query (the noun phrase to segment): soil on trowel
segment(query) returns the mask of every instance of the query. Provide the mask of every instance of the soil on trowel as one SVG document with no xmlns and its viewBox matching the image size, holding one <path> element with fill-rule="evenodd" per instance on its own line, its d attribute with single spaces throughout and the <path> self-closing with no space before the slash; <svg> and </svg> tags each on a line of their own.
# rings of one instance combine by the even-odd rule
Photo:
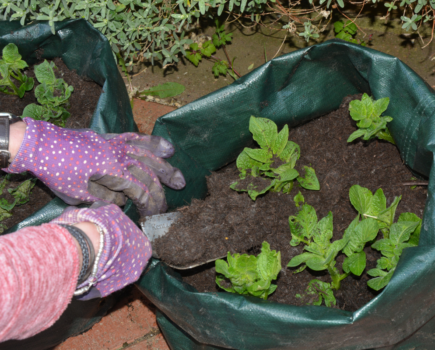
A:
<svg viewBox="0 0 435 350">
<path fill-rule="evenodd" d="M 68 110 L 71 114 L 64 127 L 77 129 L 88 128 L 100 96 L 103 91 L 101 87 L 93 81 L 78 75 L 75 70 L 69 70 L 60 57 L 53 60 L 58 69 L 55 72 L 56 77 L 64 79 L 68 85 L 74 86 L 74 90 L 70 98 L 70 107 Z M 52 193 L 43 183 L 38 180 L 31 193 L 29 202 L 20 206 L 15 206 L 12 212 L 13 216 L 0 223 L 9 228 L 22 221 L 33 213 L 41 208 L 55 197 Z M 0 112 L 9 112 L 18 116 L 22 116 L 22 112 L 27 105 L 31 103 L 37 103 L 33 90 L 27 92 L 21 100 L 18 96 L 7 95 L 0 93 Z M 17 187 L 21 182 L 30 177 L 30 175 L 14 175 L 0 196 L 6 198 L 10 203 L 14 200 L 8 193 L 7 189 Z M 31 66 L 24 71 L 29 77 L 33 77 L 35 81 L 35 87 L 39 84 L 35 77 L 33 66 Z M 42 64 L 42 59 L 41 61 L 35 64 Z"/>
<path fill-rule="evenodd" d="M 427 192 L 425 187 L 410 188 L 401 184 L 411 180 L 412 175 L 409 169 L 403 164 L 397 148 L 392 144 L 378 140 L 368 142 L 358 141 L 348 144 L 347 137 L 357 129 L 348 112 L 349 102 L 361 95 L 346 97 L 338 110 L 291 130 L 288 138 L 300 145 L 302 154 L 295 168 L 303 175 L 303 165 L 312 166 L 315 170 L 321 186 L 320 191 L 310 191 L 296 186 L 290 194 L 268 193 L 252 201 L 246 193 L 238 193 L 228 187 L 239 178 L 239 173 L 234 163 L 207 177 L 209 196 L 204 200 L 193 200 L 191 205 L 179 209 L 183 215 L 171 228 L 169 234 L 155 242 L 155 249 L 163 260 L 170 264 L 184 266 L 226 255 L 228 251 L 238 253 L 259 254 L 262 241 L 268 241 L 272 249 L 281 252 L 283 267 L 276 282 L 279 287 L 267 300 L 296 305 L 305 305 L 307 300 L 296 299 L 295 294 L 302 294 L 313 277 L 329 283 L 331 277 L 325 272 L 315 272 L 307 269 L 300 273 L 294 273 L 297 268 L 286 268 L 287 263 L 295 256 L 303 252 L 303 244 L 296 247 L 290 246 L 291 235 L 287 217 L 298 214 L 293 198 L 300 190 L 305 198 L 305 203 L 312 205 L 316 210 L 319 220 L 332 210 L 334 221 L 334 240 L 342 238 L 343 232 L 357 215 L 348 198 L 350 186 L 357 184 L 368 188 L 373 192 L 382 187 L 389 206 L 396 196 L 403 196 L 397 210 L 396 218 L 403 212 L 413 212 L 422 218 Z M 364 305 L 377 294 L 367 287 L 368 275 L 364 273 L 360 278 L 350 276 L 342 281 L 340 290 L 335 292 L 338 308 L 353 311 Z M 222 291 L 216 286 L 214 262 L 197 268 L 181 272 L 184 280 L 202 292 Z M 367 262 L 366 271 L 375 267 L 380 253 L 366 246 Z M 337 266 L 341 271 L 344 255 L 338 255 Z"/>
</svg>

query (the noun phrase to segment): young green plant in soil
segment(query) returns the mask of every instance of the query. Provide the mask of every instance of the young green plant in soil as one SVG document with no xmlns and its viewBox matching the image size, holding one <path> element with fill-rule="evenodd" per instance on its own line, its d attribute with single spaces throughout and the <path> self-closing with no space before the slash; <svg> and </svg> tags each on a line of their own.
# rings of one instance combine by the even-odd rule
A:
<svg viewBox="0 0 435 350">
<path fill-rule="evenodd" d="M 377 221 L 384 238 L 373 243 L 371 247 L 381 252 L 383 257 L 378 260 L 376 268 L 368 271 L 369 275 L 375 278 L 368 281 L 368 286 L 375 290 L 379 290 L 385 287 L 391 279 L 404 248 L 418 246 L 422 220 L 418 216 L 413 213 L 402 213 L 399 217 L 398 221 L 394 224 L 395 215 L 397 207 L 401 199 L 401 196 L 395 198 L 390 207 L 386 208 L 386 198 L 382 189 L 378 189 L 373 196 L 372 191 L 357 185 L 351 187 L 349 195 L 352 204 L 364 220 L 371 219 Z"/>
<path fill-rule="evenodd" d="M 3 197 L 4 190 L 9 183 L 9 181 L 14 174 L 9 174 L 1 178 L 0 183 L 0 196 L 2 196 L 0 199 L 0 234 L 3 233 L 6 228 L 1 222 L 2 221 L 12 216 L 12 211 L 15 206 L 22 205 L 28 202 L 31 191 L 35 185 L 37 179 L 28 179 L 24 181 L 15 188 L 8 188 L 8 192 L 14 199 L 11 204 L 7 199 Z"/>
<path fill-rule="evenodd" d="M 371 97 L 366 94 L 363 94 L 361 101 L 357 100 L 350 101 L 349 110 L 350 114 L 353 120 L 357 121 L 357 125 L 359 129 L 352 133 L 346 141 L 351 142 L 360 137 L 364 140 L 369 140 L 375 137 L 385 140 L 393 144 L 395 144 L 394 140 L 386 124 L 394 119 L 392 117 L 386 116 L 381 117 L 382 113 L 388 108 L 389 98 L 384 98 L 374 101 Z"/>
<path fill-rule="evenodd" d="M 57 68 L 54 63 L 44 60 L 44 62 L 34 67 L 36 78 L 40 84 L 35 89 L 35 96 L 40 105 L 35 104 L 33 103 L 25 107 L 23 114 L 36 120 L 42 120 L 47 121 L 59 126 L 64 127 L 65 125 L 65 121 L 69 118 L 70 114 L 66 109 L 70 107 L 69 99 L 74 89 L 73 87 L 68 85 L 64 80 L 56 77 L 54 71 Z"/>
<path fill-rule="evenodd" d="M 287 266 L 294 267 L 305 264 L 294 273 L 301 272 L 307 267 L 315 271 L 327 270 L 331 278 L 331 283 L 322 282 L 316 279 L 312 280 L 305 291 L 307 296 L 314 296 L 309 303 L 320 306 L 324 299 L 326 307 L 337 304 L 332 290 L 340 289 L 340 281 L 352 273 L 356 276 L 361 276 L 366 267 L 366 255 L 364 251 L 366 244 L 374 241 L 381 229 L 385 237 L 370 246 L 379 251 L 385 256 L 378 260 L 376 268 L 368 271 L 369 276 L 377 277 L 368 281 L 368 286 L 376 290 L 384 288 L 390 280 L 394 272 L 403 249 L 408 247 L 417 246 L 421 227 L 421 220 L 414 213 L 402 213 L 397 223 L 393 223 L 396 209 L 401 197 L 396 197 L 390 207 L 386 208 L 386 198 L 381 188 L 377 190 L 373 196 L 371 191 L 358 185 L 353 185 L 349 192 L 350 201 L 358 212 L 357 216 L 345 231 L 342 239 L 332 242 L 332 212 L 318 222 L 315 209 L 304 203 L 297 216 L 289 216 L 289 222 L 292 238 L 290 245 L 296 246 L 304 242 L 306 252 L 292 258 Z M 346 255 L 342 265 L 343 274 L 335 267 L 336 263 L 335 259 L 340 252 Z M 295 198 L 296 205 L 304 201 L 303 196 L 299 193 Z"/>
<path fill-rule="evenodd" d="M 228 292 L 258 297 L 266 300 L 268 296 L 276 290 L 277 286 L 270 282 L 276 279 L 281 269 L 281 256 L 280 252 L 270 251 L 270 245 L 266 242 L 262 243 L 261 253 L 257 256 L 245 254 L 236 254 L 232 255 L 228 251 L 227 258 L 227 262 L 221 259 L 216 260 L 215 265 L 217 275 L 216 282 L 218 286 Z"/>
<path fill-rule="evenodd" d="M 334 22 L 334 30 L 336 34 L 336 38 L 340 39 L 356 44 L 360 44 L 361 46 L 365 46 L 367 45 L 364 41 L 355 39 L 354 36 L 357 34 L 358 30 L 356 25 L 350 20 L 344 21 L 345 20 L 341 20 Z"/>
<path fill-rule="evenodd" d="M 215 21 L 216 27 L 216 32 L 212 37 L 212 41 L 208 40 L 203 43 L 201 48 L 195 43 L 190 44 L 190 50 L 186 50 L 186 58 L 196 66 L 197 66 L 204 56 L 213 60 L 214 64 L 212 68 L 212 72 L 216 78 L 221 74 L 225 76 L 227 73 L 235 80 L 242 76 L 234 69 L 234 62 L 235 58 L 231 61 L 226 48 L 226 44 L 232 42 L 232 33 L 225 33 L 225 24 L 220 24 L 218 20 Z M 220 46 L 224 51 L 228 61 L 219 59 L 219 58 L 213 55 Z"/>
<path fill-rule="evenodd" d="M 311 190 L 319 190 L 320 186 L 314 169 L 308 166 L 304 166 L 306 174 L 305 178 L 301 177 L 295 167 L 297 161 L 300 157 L 300 147 L 295 143 L 288 140 L 289 134 L 289 130 L 287 125 L 278 133 L 277 125 L 269 119 L 265 118 L 258 118 L 251 116 L 249 124 L 249 130 L 253 135 L 253 139 L 258 143 L 261 148 L 257 149 L 245 148 L 238 157 L 236 162 L 237 166 L 240 171 L 240 177 L 242 181 L 234 182 L 229 188 L 241 192 L 245 190 L 254 201 L 260 195 L 268 191 L 290 193 L 293 187 L 293 181 L 296 179 L 302 187 Z"/>
<path fill-rule="evenodd" d="M 28 66 L 26 62 L 21 59 L 23 57 L 19 54 L 17 46 L 10 42 L 2 51 L 2 58 L 0 61 L 0 72 L 1 76 L 0 85 L 0 91 L 5 94 L 16 95 L 22 98 L 26 92 L 32 89 L 34 85 L 34 80 L 23 73 L 22 70 Z M 15 84 L 14 80 L 19 84 L 18 88 Z"/>
</svg>

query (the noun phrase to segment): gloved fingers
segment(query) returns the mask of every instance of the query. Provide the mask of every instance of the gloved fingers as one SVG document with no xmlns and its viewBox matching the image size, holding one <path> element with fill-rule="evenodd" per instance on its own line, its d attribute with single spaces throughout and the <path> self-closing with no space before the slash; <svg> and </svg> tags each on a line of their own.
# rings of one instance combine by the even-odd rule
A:
<svg viewBox="0 0 435 350">
<path fill-rule="evenodd" d="M 157 176 L 161 182 L 171 188 L 179 190 L 185 187 L 186 183 L 183 175 L 179 169 L 174 167 L 169 163 L 163 159 L 154 155 L 154 154 L 147 150 L 136 150 L 136 152 L 130 152 L 131 148 L 127 150 L 129 157 L 130 157 L 135 159 L 151 169 Z"/>
<path fill-rule="evenodd" d="M 55 195 L 61 199 L 66 203 L 70 205 L 75 206 L 79 204 L 84 203 L 84 201 L 80 199 L 71 197 L 65 194 L 52 189 L 52 191 Z"/>
<path fill-rule="evenodd" d="M 124 190 L 124 193 L 131 198 L 138 208 L 141 216 L 145 216 L 163 213 L 167 210 L 167 206 L 164 191 L 158 180 L 150 169 L 133 159 L 128 166 L 128 170 L 139 183 L 133 182 L 130 188 Z M 142 193 L 140 192 L 143 186 L 147 189 Z M 146 203 L 144 200 L 146 194 Z M 139 197 L 136 199 L 133 197 Z"/>
<path fill-rule="evenodd" d="M 96 201 L 98 202 L 94 202 L 89 208 L 90 209 L 97 209 L 104 206 L 111 205 L 106 202 L 102 201 Z"/>
<path fill-rule="evenodd" d="M 106 140 L 113 145 L 117 145 L 118 146 L 123 143 L 132 146 L 136 149 L 143 149 L 149 151 L 158 157 L 163 158 L 169 158 L 174 154 L 175 150 L 173 146 L 170 142 L 159 136 L 148 135 L 139 133 L 126 133 L 118 135 L 117 137 L 112 137 Z M 111 137 L 109 136 L 114 134 L 106 134 L 101 137 Z"/>
<path fill-rule="evenodd" d="M 113 203 L 118 206 L 122 206 L 126 204 L 126 200 L 125 196 L 123 192 L 116 192 L 103 185 L 102 185 L 92 180 L 88 182 L 88 191 L 95 199 L 94 201 L 102 200 L 108 203 Z M 104 178 L 110 175 L 107 175 L 102 178 Z M 102 180 L 100 179 L 98 182 Z"/>
</svg>

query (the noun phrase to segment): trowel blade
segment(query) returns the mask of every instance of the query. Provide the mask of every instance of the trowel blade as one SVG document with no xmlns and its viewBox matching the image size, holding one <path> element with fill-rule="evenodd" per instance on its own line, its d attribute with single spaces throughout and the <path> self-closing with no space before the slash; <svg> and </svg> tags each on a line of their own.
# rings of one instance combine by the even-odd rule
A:
<svg viewBox="0 0 435 350">
<path fill-rule="evenodd" d="M 181 216 L 181 212 L 172 212 L 170 213 L 161 214 L 145 217 L 140 223 L 142 230 L 152 244 L 155 239 L 163 236 L 167 233 L 174 222 Z"/>
<path fill-rule="evenodd" d="M 169 229 L 175 221 L 179 219 L 183 215 L 179 212 L 170 212 L 172 213 L 161 214 L 150 216 L 145 217 L 140 223 L 142 230 L 152 244 L 156 239 L 165 235 L 168 233 Z M 185 266 L 177 266 L 168 264 L 170 267 L 181 270 L 190 269 L 225 257 L 226 256 L 221 256 L 199 263 L 191 265 Z M 152 256 L 159 259 L 159 255 L 154 246 L 153 247 L 152 252 L 153 250 Z"/>
</svg>

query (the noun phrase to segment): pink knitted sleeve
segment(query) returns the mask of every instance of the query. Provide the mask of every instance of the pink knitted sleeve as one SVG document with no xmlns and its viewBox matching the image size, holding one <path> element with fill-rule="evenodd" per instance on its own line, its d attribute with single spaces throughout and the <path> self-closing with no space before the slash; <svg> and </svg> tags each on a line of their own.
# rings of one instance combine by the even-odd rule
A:
<svg viewBox="0 0 435 350">
<path fill-rule="evenodd" d="M 1 283 L 0 298 L 0 342 L 12 339 L 24 339 L 36 334 L 51 326 L 62 314 L 71 300 L 76 286 L 79 273 L 79 254 L 73 239 L 66 229 L 54 224 L 45 224 L 41 226 L 24 228 L 12 234 L 0 236 L 0 279 Z"/>
</svg>

